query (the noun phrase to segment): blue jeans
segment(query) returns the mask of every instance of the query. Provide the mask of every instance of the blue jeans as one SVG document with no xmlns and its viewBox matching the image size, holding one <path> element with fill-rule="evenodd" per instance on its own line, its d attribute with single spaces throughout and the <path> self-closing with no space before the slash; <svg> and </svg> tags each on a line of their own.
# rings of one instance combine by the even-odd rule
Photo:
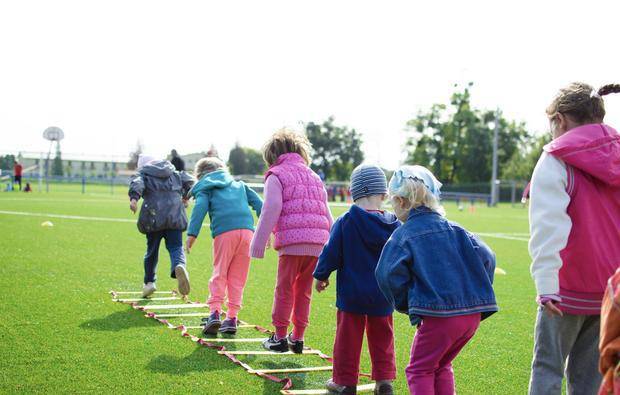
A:
<svg viewBox="0 0 620 395">
<path fill-rule="evenodd" d="M 600 327 L 600 315 L 574 315 L 565 313 L 562 317 L 555 316 L 550 317 L 539 306 L 535 332 L 534 354 L 529 389 L 529 395 L 560 395 L 562 391 L 562 381 L 566 375 L 566 391 L 568 395 L 596 395 L 602 378 L 598 370 L 599 352 L 598 348 Z"/>
<path fill-rule="evenodd" d="M 171 277 L 175 278 L 175 268 L 179 265 L 185 265 L 186 261 L 183 249 L 182 230 L 163 230 L 161 231 L 146 233 L 147 243 L 147 251 L 144 258 L 144 268 L 145 274 L 144 279 L 144 283 L 152 282 L 156 282 L 156 270 L 158 262 L 158 254 L 162 237 L 165 241 L 165 246 L 169 253 L 171 262 Z"/>
</svg>

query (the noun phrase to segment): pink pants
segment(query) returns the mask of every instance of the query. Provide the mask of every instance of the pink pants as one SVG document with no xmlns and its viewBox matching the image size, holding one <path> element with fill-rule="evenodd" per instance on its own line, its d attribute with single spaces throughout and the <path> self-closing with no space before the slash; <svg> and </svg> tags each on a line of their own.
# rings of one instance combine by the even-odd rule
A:
<svg viewBox="0 0 620 395">
<path fill-rule="evenodd" d="M 312 293 L 313 273 L 319 258 L 312 256 L 300 256 L 284 255 L 279 257 L 278 269 L 272 314 L 272 323 L 276 330 L 276 334 L 278 338 L 286 337 L 292 314 L 293 330 L 293 337 L 298 340 L 303 339 L 304 333 L 309 322 L 310 306 Z"/>
<path fill-rule="evenodd" d="M 461 350 L 474 335 L 480 323 L 480 313 L 462 316 L 441 318 L 435 317 L 424 317 L 422 323 L 419 327 L 415 336 L 411 351 L 411 362 L 405 370 L 409 387 L 411 394 L 422 395 L 451 395 L 455 393 L 454 375 L 451 363 Z"/>
<path fill-rule="evenodd" d="M 222 311 L 222 304 L 228 295 L 228 303 L 227 318 L 232 318 L 236 317 L 242 305 L 243 292 L 248 276 L 250 260 L 250 245 L 253 235 L 253 231 L 246 229 L 238 229 L 221 234 L 215 237 L 214 242 L 214 269 L 209 284 L 210 295 L 207 303 L 212 311 Z"/>
<path fill-rule="evenodd" d="M 333 381 L 339 385 L 356 386 L 358 382 L 360 358 L 363 343 L 364 331 L 366 331 L 369 351 L 372 363 L 372 379 L 376 381 L 385 380 L 394 380 L 396 376 L 396 371 L 394 347 L 393 322 L 392 315 L 386 316 L 373 316 L 349 313 L 339 310 L 337 314 L 337 325 L 333 361 Z"/>
</svg>

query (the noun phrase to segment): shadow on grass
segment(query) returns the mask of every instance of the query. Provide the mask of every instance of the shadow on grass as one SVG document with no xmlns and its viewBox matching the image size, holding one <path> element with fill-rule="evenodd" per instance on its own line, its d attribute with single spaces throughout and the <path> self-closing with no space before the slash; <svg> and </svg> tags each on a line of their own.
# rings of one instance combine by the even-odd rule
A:
<svg viewBox="0 0 620 395">
<path fill-rule="evenodd" d="M 147 365 L 147 369 L 153 372 L 160 373 L 164 373 L 176 375 L 185 375 L 194 372 L 217 371 L 221 370 L 238 369 L 241 373 L 242 369 L 230 361 L 225 357 L 218 355 L 216 350 L 198 345 L 191 354 L 184 357 L 180 357 L 169 355 L 161 355 L 155 358 Z"/>
<path fill-rule="evenodd" d="M 119 311 L 111 314 L 103 318 L 99 318 L 83 322 L 80 326 L 81 329 L 104 331 L 117 331 L 139 327 L 150 327 L 158 325 L 162 325 L 151 319 L 148 319 L 131 308 L 130 310 L 124 311 Z"/>
</svg>

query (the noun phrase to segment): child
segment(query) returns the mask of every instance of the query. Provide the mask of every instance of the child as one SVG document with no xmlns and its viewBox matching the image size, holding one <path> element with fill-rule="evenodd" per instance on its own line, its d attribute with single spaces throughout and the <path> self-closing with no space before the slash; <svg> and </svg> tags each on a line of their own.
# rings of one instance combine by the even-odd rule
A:
<svg viewBox="0 0 620 395">
<path fill-rule="evenodd" d="M 375 394 L 393 394 L 391 381 L 395 379 L 396 372 L 392 314 L 394 310 L 379 289 L 375 276 L 375 270 L 383 247 L 392 233 L 400 224 L 395 215 L 381 210 L 382 205 L 387 195 L 387 182 L 383 170 L 377 166 L 361 165 L 352 172 L 350 189 L 354 203 L 350 210 L 335 222 L 328 242 L 319 258 L 318 265 L 314 273 L 316 291 L 321 292 L 329 285 L 329 275 L 337 269 L 337 325 L 333 356 L 333 375 L 326 387 L 333 393 L 355 393 L 358 380 L 360 356 L 365 328 L 372 362 L 372 379 L 377 381 Z"/>
<path fill-rule="evenodd" d="M 304 333 L 308 323 L 312 290 L 312 274 L 316 266 L 318 258 L 329 236 L 332 220 L 327 204 L 327 194 L 319 176 L 308 167 L 310 161 L 309 157 L 310 143 L 304 135 L 284 129 L 275 133 L 264 146 L 263 156 L 269 168 L 265 176 L 264 205 L 252 243 L 251 254 L 253 258 L 262 258 L 272 230 L 275 234 L 275 249 L 280 253 L 272 314 L 272 322 L 275 327 L 275 333 L 263 343 L 265 349 L 276 352 L 286 352 L 290 349 L 296 353 L 302 353 L 303 347 Z M 293 331 L 287 336 L 292 313 Z"/>
<path fill-rule="evenodd" d="M 171 260 L 171 277 L 177 279 L 179 292 L 183 295 L 189 294 L 190 290 L 189 276 L 186 269 L 186 262 L 183 250 L 182 233 L 187 228 L 187 218 L 184 205 L 184 199 L 194 183 L 193 178 L 184 172 L 177 172 L 169 161 L 157 160 L 151 156 L 140 154 L 138 161 L 138 173 L 132 180 L 129 187 L 130 209 L 134 214 L 137 210 L 137 201 L 142 197 L 144 201 L 141 208 L 137 225 L 140 232 L 146 234 L 147 242 L 147 250 L 144 260 L 144 266 L 145 274 L 144 278 L 143 297 L 148 297 L 156 291 L 156 271 L 160 243 L 163 238 Z"/>
<path fill-rule="evenodd" d="M 609 280 L 603 301 L 601 312 L 601 325 L 599 349 L 600 349 L 599 370 L 603 374 L 604 378 L 599 391 L 599 395 L 615 395 L 620 394 L 620 267 Z"/>
<path fill-rule="evenodd" d="M 584 83 L 573 83 L 560 91 L 546 111 L 549 118 L 554 140 L 545 147 L 532 176 L 530 208 L 530 254 L 532 258 L 531 272 L 534 280 L 540 306 L 536 319 L 534 352 L 529 394 L 560 394 L 567 356 L 566 376 L 568 392 L 578 394 L 595 394 L 601 379 L 597 366 L 601 303 L 607 280 L 620 265 L 620 139 L 620 135 L 611 127 L 602 123 L 605 113 L 602 96 L 620 91 L 620 85 L 608 85 L 596 90 Z"/>
<path fill-rule="evenodd" d="M 186 248 L 189 253 L 199 233 L 205 216 L 209 214 L 211 234 L 213 238 L 214 267 L 209 284 L 210 295 L 207 303 L 210 309 L 210 315 L 206 321 L 203 331 L 207 335 L 220 333 L 235 334 L 237 330 L 237 316 L 242 304 L 243 292 L 248 276 L 250 260 L 249 250 L 254 228 L 254 219 L 248 205 L 252 206 L 257 215 L 261 214 L 262 201 L 256 192 L 240 181 L 235 181 L 226 169 L 224 163 L 219 159 L 207 156 L 196 163 L 194 172 L 199 180 L 190 193 L 196 202 L 190 218 Z M 221 322 L 222 303 L 228 296 L 228 307 L 225 320 Z"/>
<path fill-rule="evenodd" d="M 379 287 L 399 312 L 408 314 L 412 325 L 419 325 L 412 345 L 410 362 L 406 372 L 409 387 L 411 394 L 454 394 L 454 376 L 451 363 L 461 350 L 474 335 L 481 321 L 498 310 L 492 285 L 495 265 L 495 255 L 483 242 L 457 224 L 445 219 L 439 199 L 441 185 L 429 170 L 420 166 L 403 166 L 394 173 L 389 185 L 389 190 L 396 215 L 404 224 L 394 232 L 384 248 L 376 270 Z"/>
</svg>

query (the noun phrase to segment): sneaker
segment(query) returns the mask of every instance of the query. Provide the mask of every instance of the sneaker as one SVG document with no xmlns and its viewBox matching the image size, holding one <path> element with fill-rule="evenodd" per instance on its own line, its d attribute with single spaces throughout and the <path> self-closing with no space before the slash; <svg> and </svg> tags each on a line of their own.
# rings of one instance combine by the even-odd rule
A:
<svg viewBox="0 0 620 395">
<path fill-rule="evenodd" d="M 391 381 L 378 381 L 375 386 L 374 393 L 376 395 L 392 395 L 394 394 L 393 387 Z"/>
<path fill-rule="evenodd" d="M 206 321 L 204 326 L 203 333 L 206 335 L 216 335 L 221 326 L 222 323 L 220 319 L 220 315 L 218 311 L 214 311 L 216 312 L 211 313 L 207 319 L 203 319 L 203 321 Z"/>
<path fill-rule="evenodd" d="M 142 297 L 145 298 L 149 297 L 151 295 L 156 291 L 156 287 L 154 282 L 149 282 L 143 285 Z"/>
<path fill-rule="evenodd" d="M 279 352 L 281 353 L 289 351 L 288 343 L 286 338 L 276 340 L 276 335 L 272 333 L 271 337 L 263 342 L 263 347 L 267 350 L 275 352 Z"/>
<path fill-rule="evenodd" d="M 326 382 L 326 387 L 329 393 L 332 394 L 356 394 L 357 392 L 357 387 L 355 386 L 348 386 L 340 385 L 334 382 L 333 379 L 329 379 L 327 383 Z"/>
<path fill-rule="evenodd" d="M 178 282 L 178 289 L 182 296 L 189 295 L 190 289 L 189 275 L 186 269 L 185 265 L 177 265 L 175 268 L 175 275 Z"/>
<path fill-rule="evenodd" d="M 237 331 L 237 318 L 226 318 L 222 323 L 220 329 L 219 327 L 219 332 L 225 334 L 235 335 Z"/>
<path fill-rule="evenodd" d="M 289 349 L 294 353 L 298 354 L 302 354 L 303 353 L 304 345 L 304 341 L 302 340 L 293 340 L 292 333 L 287 336 L 287 341 Z"/>
</svg>

